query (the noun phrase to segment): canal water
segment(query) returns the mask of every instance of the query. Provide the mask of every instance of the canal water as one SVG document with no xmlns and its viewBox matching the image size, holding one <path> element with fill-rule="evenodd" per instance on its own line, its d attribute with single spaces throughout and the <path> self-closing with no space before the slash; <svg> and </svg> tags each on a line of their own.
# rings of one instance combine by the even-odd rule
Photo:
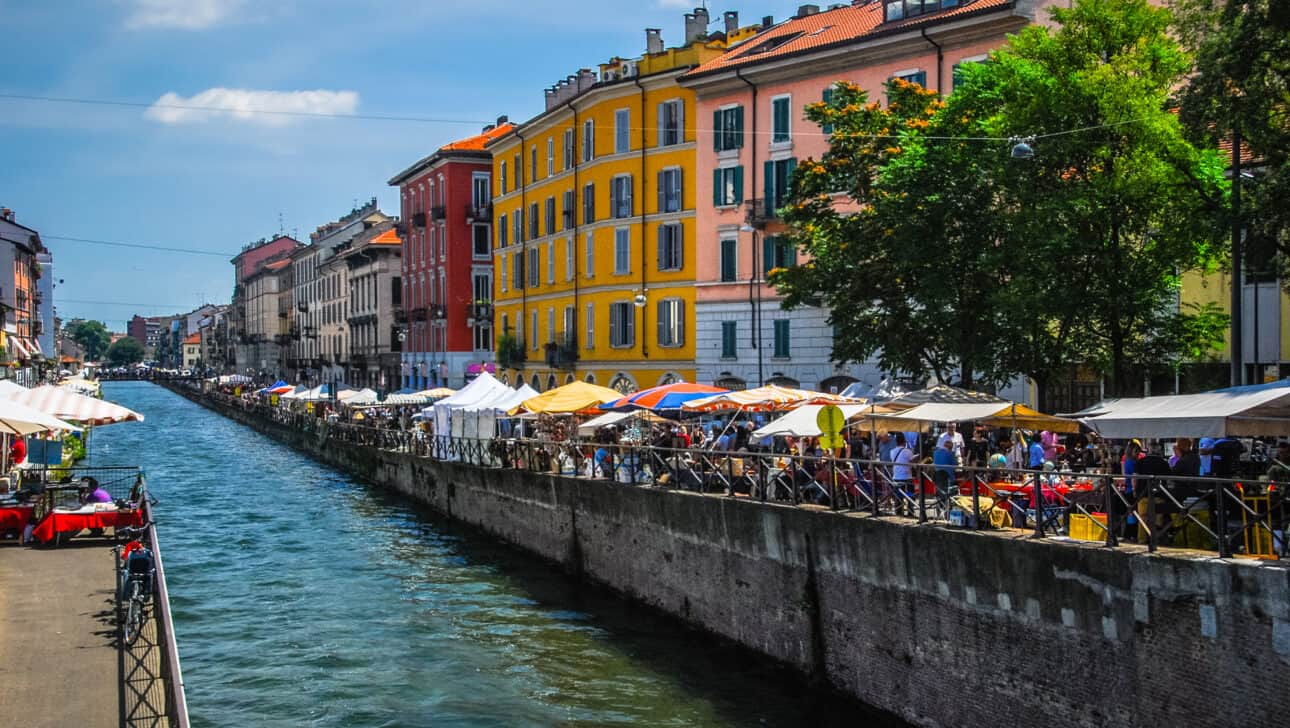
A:
<svg viewBox="0 0 1290 728">
<path fill-rule="evenodd" d="M 620 724 L 670 726 L 893 726 L 893 722 L 849 701 L 809 689 L 790 672 L 571 578 L 544 562 L 347 477 L 150 383 L 104 383 L 104 397 L 146 414 L 146 421 L 96 428 L 91 438 L 91 464 L 141 464 L 154 494 L 193 726 L 596 726 Z"/>
</svg>

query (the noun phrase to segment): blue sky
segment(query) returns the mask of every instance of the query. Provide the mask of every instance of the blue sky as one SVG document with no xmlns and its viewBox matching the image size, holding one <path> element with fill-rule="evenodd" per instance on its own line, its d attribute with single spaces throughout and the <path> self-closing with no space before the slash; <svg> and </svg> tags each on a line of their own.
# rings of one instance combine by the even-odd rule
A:
<svg viewBox="0 0 1290 728">
<path fill-rule="evenodd" d="M 313 0 L 57 0 L 0 0 L 6 44 L 0 94 L 129 102 L 138 106 L 71 104 L 0 97 L 0 143 L 6 172 L 0 182 L 0 205 L 15 209 L 18 221 L 41 232 L 55 257 L 56 303 L 60 317 L 96 317 L 119 331 L 133 313 L 162 314 L 191 309 L 204 301 L 227 302 L 233 285 L 229 258 L 245 244 L 282 229 L 303 239 L 316 227 L 375 195 L 387 212 L 397 214 L 396 195 L 385 180 L 443 143 L 472 133 L 502 113 L 520 121 L 540 112 L 545 87 L 582 67 L 591 67 L 613 55 L 639 55 L 644 49 L 644 27 L 660 27 L 669 46 L 683 40 L 683 14 L 695 3 L 675 0 L 642 0 L 630 3 L 577 1 Z M 340 114 L 342 118 L 201 113 L 148 106 L 159 103 L 278 109 Z M 725 9 L 740 10 L 743 25 L 769 14 L 785 19 L 798 5 L 760 0 L 748 6 L 709 6 L 715 31 Z M 57 237 L 115 241 L 219 252 L 224 257 L 129 249 L 61 240 Z M 348 118 L 344 115 L 403 116 L 465 123 L 396 122 Z"/>
</svg>

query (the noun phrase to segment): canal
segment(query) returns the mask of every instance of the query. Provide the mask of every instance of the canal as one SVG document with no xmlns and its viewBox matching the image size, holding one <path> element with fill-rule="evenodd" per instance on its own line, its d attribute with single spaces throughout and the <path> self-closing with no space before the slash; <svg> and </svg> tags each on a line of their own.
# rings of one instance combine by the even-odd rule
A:
<svg viewBox="0 0 1290 728">
<path fill-rule="evenodd" d="M 671 726 L 898 726 L 855 703 L 809 688 L 790 672 L 568 576 L 547 563 L 360 483 L 150 383 L 104 384 L 104 397 L 146 414 L 146 421 L 97 428 L 91 437 L 91 464 L 142 464 L 155 497 L 190 711 L 195 726 L 554 726 L 648 725 Z"/>
</svg>

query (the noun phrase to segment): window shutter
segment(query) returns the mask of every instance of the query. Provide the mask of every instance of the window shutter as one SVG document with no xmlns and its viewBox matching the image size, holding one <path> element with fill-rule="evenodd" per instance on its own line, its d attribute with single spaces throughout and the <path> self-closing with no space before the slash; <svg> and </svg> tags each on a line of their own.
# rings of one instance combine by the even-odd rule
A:
<svg viewBox="0 0 1290 728">
<path fill-rule="evenodd" d="M 678 211 L 684 210 L 684 168 L 679 168 L 675 170 L 673 178 L 674 182 L 672 191 L 676 199 Z"/>
<path fill-rule="evenodd" d="M 724 130 L 722 125 L 723 117 L 723 113 L 720 109 L 713 112 L 713 128 L 714 150 L 719 152 L 723 150 L 723 136 Z"/>
<path fill-rule="evenodd" d="M 616 346 L 621 344 L 621 339 L 619 335 L 620 323 L 619 308 L 618 304 L 611 304 L 609 327 L 610 344 Z"/>
<path fill-rule="evenodd" d="M 666 268 L 666 237 L 667 225 L 660 225 L 657 229 L 657 269 L 661 271 Z"/>
<path fill-rule="evenodd" d="M 634 345 L 634 330 L 635 314 L 634 307 L 630 304 L 620 304 L 620 307 L 623 311 L 625 321 L 626 341 L 627 345 Z"/>
<path fill-rule="evenodd" d="M 616 205 L 616 199 L 615 192 L 621 182 L 616 178 L 610 180 L 609 189 L 609 213 L 611 218 L 615 218 L 619 217 L 619 211 Z"/>
<path fill-rule="evenodd" d="M 735 204 L 742 204 L 743 200 L 743 180 L 744 182 L 743 166 L 739 165 L 734 168 L 734 200 Z"/>
<path fill-rule="evenodd" d="M 797 247 L 790 242 L 788 243 L 784 243 L 785 250 L 784 255 L 786 267 L 791 267 L 796 265 L 797 261 Z"/>
<path fill-rule="evenodd" d="M 734 109 L 735 123 L 734 122 L 735 140 L 734 148 L 739 148 L 743 147 L 743 134 L 744 130 L 743 107 L 739 106 Z"/>
<path fill-rule="evenodd" d="M 675 249 L 675 267 L 679 269 L 684 267 L 685 263 L 684 256 L 684 226 L 678 223 L 675 227 L 675 237 L 674 241 Z"/>
<path fill-rule="evenodd" d="M 660 346 L 669 344 L 667 337 L 667 326 L 666 321 L 667 305 L 668 301 L 658 301 L 656 308 L 656 314 L 657 342 Z"/>
<path fill-rule="evenodd" d="M 676 136 L 678 145 L 686 142 L 685 133 L 685 125 L 684 121 L 685 109 L 685 105 L 684 101 L 676 101 Z"/>
<path fill-rule="evenodd" d="M 626 177 L 626 215 L 631 216 L 634 211 L 634 177 Z"/>
<path fill-rule="evenodd" d="M 777 195 L 777 184 L 775 178 L 775 163 L 767 160 L 764 164 L 764 199 L 766 207 L 765 213 L 768 217 L 775 207 L 775 202 Z"/>
<path fill-rule="evenodd" d="M 774 267 L 774 259 L 775 247 L 779 239 L 773 236 L 768 236 L 763 239 L 763 274 Z"/>
<path fill-rule="evenodd" d="M 831 86 L 825 88 L 822 95 L 823 102 L 827 105 L 831 105 L 833 94 L 833 87 Z M 824 124 L 822 127 L 822 132 L 826 134 L 832 134 L 833 128 L 832 124 Z"/>
<path fill-rule="evenodd" d="M 724 203 L 723 194 L 723 177 L 722 170 L 718 168 L 713 170 L 713 202 L 714 206 L 720 206 Z"/>
<path fill-rule="evenodd" d="M 665 117 L 665 103 L 658 103 L 656 109 L 657 146 L 664 146 L 666 133 L 664 121 Z"/>
<path fill-rule="evenodd" d="M 684 345 L 686 328 L 685 303 L 682 299 L 675 302 L 675 308 L 677 327 L 677 338 L 674 345 Z"/>
<path fill-rule="evenodd" d="M 661 213 L 666 211 L 667 189 L 666 183 L 667 175 L 667 171 L 659 171 L 657 175 L 657 212 Z"/>
</svg>

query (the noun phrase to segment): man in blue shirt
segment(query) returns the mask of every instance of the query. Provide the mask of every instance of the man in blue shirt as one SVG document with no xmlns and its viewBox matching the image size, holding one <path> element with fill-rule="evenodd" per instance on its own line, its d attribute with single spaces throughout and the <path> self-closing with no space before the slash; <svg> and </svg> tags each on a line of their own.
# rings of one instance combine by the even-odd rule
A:
<svg viewBox="0 0 1290 728">
<path fill-rule="evenodd" d="M 952 439 L 942 439 L 933 452 L 933 463 L 935 467 L 935 479 L 939 496 L 943 500 L 947 499 L 952 495 L 951 488 L 955 481 L 955 470 L 958 464 L 956 455 L 953 449 L 954 443 Z"/>
<path fill-rule="evenodd" d="M 1028 450 L 1028 469 L 1037 470 L 1042 468 L 1045 461 L 1045 452 L 1044 447 L 1038 434 L 1036 433 L 1031 441 Z"/>
</svg>

